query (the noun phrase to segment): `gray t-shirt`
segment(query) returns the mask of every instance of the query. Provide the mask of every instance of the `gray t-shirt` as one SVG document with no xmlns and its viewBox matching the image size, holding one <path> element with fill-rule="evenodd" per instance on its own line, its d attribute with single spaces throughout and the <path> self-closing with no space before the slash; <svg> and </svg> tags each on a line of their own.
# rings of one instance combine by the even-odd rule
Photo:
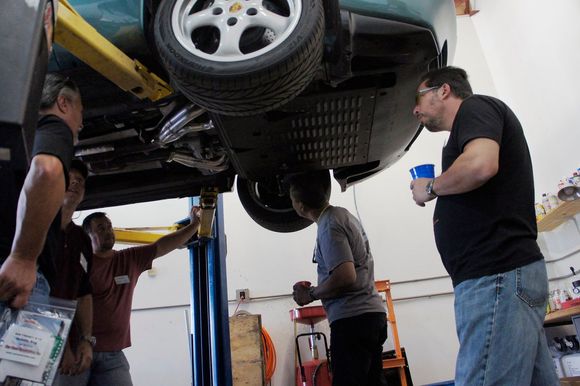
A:
<svg viewBox="0 0 580 386">
<path fill-rule="evenodd" d="M 374 262 L 370 249 L 367 237 L 359 221 L 344 208 L 330 206 L 322 214 L 318 222 L 317 239 L 314 256 L 317 263 L 318 281 L 319 285 L 328 279 L 333 270 L 343 263 L 348 262 L 353 262 L 356 270 L 356 283 L 348 292 L 337 298 L 321 300 L 330 324 L 336 320 L 373 312 L 386 312 L 382 299 L 376 289 L 374 282 Z"/>
</svg>

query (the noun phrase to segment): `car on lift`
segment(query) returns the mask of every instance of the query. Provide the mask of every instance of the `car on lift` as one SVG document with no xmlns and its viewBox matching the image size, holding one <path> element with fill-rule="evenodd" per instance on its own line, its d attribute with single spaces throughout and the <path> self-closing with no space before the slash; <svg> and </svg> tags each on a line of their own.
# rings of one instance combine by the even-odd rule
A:
<svg viewBox="0 0 580 386">
<path fill-rule="evenodd" d="M 103 35 L 128 55 L 138 59 L 171 84 L 174 94 L 155 102 L 143 101 L 123 91 L 60 48 L 55 49 L 49 68 L 67 74 L 80 85 L 85 107 L 84 126 L 75 154 L 86 163 L 90 171 L 83 208 L 94 208 L 185 196 L 197 196 L 203 186 L 217 187 L 220 192 L 232 191 L 236 175 L 238 195 L 245 209 L 256 222 L 270 230 L 281 232 L 297 231 L 311 224 L 295 214 L 283 182 L 285 175 L 309 170 L 330 169 L 343 190 L 391 165 L 405 154 L 422 129 L 411 113 L 419 77 L 428 70 L 446 65 L 454 52 L 456 36 L 455 7 L 451 0 L 293 0 L 69 0 L 75 9 Z"/>
</svg>

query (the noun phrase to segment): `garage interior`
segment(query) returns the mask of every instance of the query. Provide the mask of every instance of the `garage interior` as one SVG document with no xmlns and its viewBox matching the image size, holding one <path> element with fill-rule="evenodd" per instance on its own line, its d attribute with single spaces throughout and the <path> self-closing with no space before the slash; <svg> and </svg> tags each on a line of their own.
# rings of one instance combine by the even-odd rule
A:
<svg viewBox="0 0 580 386">
<path fill-rule="evenodd" d="M 575 127 L 576 91 L 580 85 L 575 69 L 580 61 L 580 52 L 571 48 L 580 45 L 580 29 L 575 22 L 580 6 L 572 1 L 554 5 L 543 2 L 477 0 L 473 5 L 479 12 L 472 16 L 458 16 L 458 43 L 453 64 L 467 69 L 475 92 L 499 97 L 512 106 L 522 122 L 533 159 L 537 201 L 543 192 L 554 192 L 559 179 L 578 166 L 580 133 Z M 356 186 L 356 203 L 375 257 L 375 279 L 391 279 L 400 340 L 408 358 L 413 384 L 420 385 L 453 379 L 458 344 L 454 328 L 452 287 L 435 248 L 431 225 L 433 205 L 420 209 L 410 199 L 408 169 L 417 164 L 433 162 L 440 171 L 440 150 L 445 141 L 445 134 L 421 136 L 404 158 L 384 172 Z M 298 280 L 316 281 L 315 272 L 310 262 L 315 234 L 313 226 L 294 234 L 280 234 L 267 231 L 255 224 L 244 211 L 235 194 L 224 194 L 224 214 L 227 239 L 227 279 L 230 316 L 237 309 L 261 315 L 262 323 L 272 338 L 276 349 L 277 364 L 271 385 L 291 385 L 294 377 L 294 354 L 293 327 L 288 311 L 296 306 L 291 297 L 291 285 Z M 132 319 L 133 347 L 126 350 L 132 368 L 135 384 L 189 384 L 189 358 L 184 317 L 189 294 L 188 259 L 185 250 L 155 262 L 155 277 L 142 277 L 137 288 Z M 552 231 L 539 233 L 538 239 L 546 258 L 551 289 L 570 287 L 570 266 L 580 266 L 580 233 L 575 222 L 580 220 L 577 215 Z M 127 227 L 170 224 L 187 211 L 187 200 L 172 200 L 124 207 L 106 209 L 113 222 Z M 353 188 L 342 194 L 335 183 L 331 201 L 356 213 Z M 238 305 L 235 289 L 250 289 L 250 300 Z M 171 298 L 159 298 L 158 293 L 172 294 Z M 390 337 L 384 348 L 393 349 Z M 161 374 L 157 367 L 166 369 Z"/>
<path fill-rule="evenodd" d="M 580 167 L 580 131 L 577 127 L 580 53 L 580 26 L 577 22 L 580 4 L 574 0 L 557 2 L 516 0 L 472 0 L 464 15 L 457 15 L 457 46 L 450 64 L 466 69 L 475 93 L 494 96 L 506 102 L 520 119 L 527 139 L 534 167 L 536 201 L 541 203 L 542 193 L 556 193 L 558 181 Z M 334 180 L 331 204 L 346 208 L 359 216 L 368 236 L 375 261 L 375 280 L 390 280 L 400 343 L 404 347 L 413 385 L 428 385 L 453 379 L 458 348 L 454 317 L 452 285 L 437 253 L 432 230 L 433 202 L 421 209 L 411 200 L 409 169 L 418 164 L 435 163 L 436 175 L 441 172 L 440 150 L 446 142 L 447 133 L 422 133 L 403 158 L 383 172 L 342 192 Z M 227 244 L 227 294 L 229 315 L 259 315 L 276 351 L 276 367 L 269 384 L 275 386 L 295 385 L 295 334 L 310 331 L 306 326 L 293 324 L 288 311 L 297 307 L 292 298 L 292 284 L 303 279 L 316 283 L 316 270 L 311 261 L 316 232 L 314 225 L 295 233 L 275 233 L 262 228 L 247 215 L 235 193 L 223 193 L 223 229 Z M 179 249 L 154 262 L 153 269 L 142 275 L 136 288 L 131 318 L 132 346 L 125 350 L 135 385 L 190 385 L 192 373 L 189 342 L 189 309 L 191 286 L 188 249 Z M 538 234 L 538 242 L 545 257 L 551 289 L 570 289 L 573 278 L 570 267 L 580 270 L 580 209 L 576 200 L 574 208 L 567 211 L 556 227 Z M 107 213 L 114 225 L 122 228 L 167 226 L 184 217 L 190 205 L 190 199 L 184 198 L 97 209 Z M 561 335 L 576 335 L 573 327 L 569 322 L 565 327 L 547 328 L 548 344 Z M 82 210 L 73 217 L 77 224 L 95 210 Z M 330 336 L 328 325 L 323 321 L 316 324 L 316 328 Z M 239 379 L 241 385 L 262 385 L 254 379 Z M 391 328 L 384 351 L 393 350 Z M 577 348 L 556 355 L 580 355 Z M 456 1 L 459 10 L 466 1 Z M 232 339 L 242 339 L 231 330 Z M 116 249 L 127 247 L 119 242 Z"/>
</svg>

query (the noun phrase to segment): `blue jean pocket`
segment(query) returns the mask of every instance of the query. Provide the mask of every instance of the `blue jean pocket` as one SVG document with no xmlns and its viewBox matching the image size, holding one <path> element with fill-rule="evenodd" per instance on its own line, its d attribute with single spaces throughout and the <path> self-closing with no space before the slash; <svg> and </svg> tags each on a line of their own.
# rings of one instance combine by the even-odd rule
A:
<svg viewBox="0 0 580 386">
<path fill-rule="evenodd" d="M 517 296 L 531 307 L 545 307 L 548 296 L 548 286 L 546 269 L 544 260 L 540 260 L 516 269 L 516 290 Z"/>
</svg>

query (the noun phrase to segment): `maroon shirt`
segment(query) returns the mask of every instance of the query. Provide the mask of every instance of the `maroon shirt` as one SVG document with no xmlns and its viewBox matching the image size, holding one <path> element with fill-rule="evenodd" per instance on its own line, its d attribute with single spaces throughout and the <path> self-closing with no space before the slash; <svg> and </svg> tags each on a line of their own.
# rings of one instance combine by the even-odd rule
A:
<svg viewBox="0 0 580 386">
<path fill-rule="evenodd" d="M 60 238 L 58 248 L 58 253 L 55 255 L 54 262 L 56 270 L 56 277 L 50 282 L 51 290 L 51 296 L 69 300 L 75 300 L 80 297 L 90 294 L 92 291 L 89 279 L 89 274 L 92 264 L 92 248 L 90 239 L 81 227 L 71 222 L 70 222 L 64 231 L 60 232 Z"/>
<path fill-rule="evenodd" d="M 130 331 L 130 319 L 133 294 L 138 279 L 142 272 L 149 269 L 157 251 L 154 244 L 143 246 L 135 247 L 115 252 L 112 258 L 104 258 L 94 253 L 93 260 L 93 265 L 90 275 L 90 279 L 93 289 L 93 334 L 96 338 L 95 352 L 105 352 L 118 351 L 131 346 Z"/>
</svg>

